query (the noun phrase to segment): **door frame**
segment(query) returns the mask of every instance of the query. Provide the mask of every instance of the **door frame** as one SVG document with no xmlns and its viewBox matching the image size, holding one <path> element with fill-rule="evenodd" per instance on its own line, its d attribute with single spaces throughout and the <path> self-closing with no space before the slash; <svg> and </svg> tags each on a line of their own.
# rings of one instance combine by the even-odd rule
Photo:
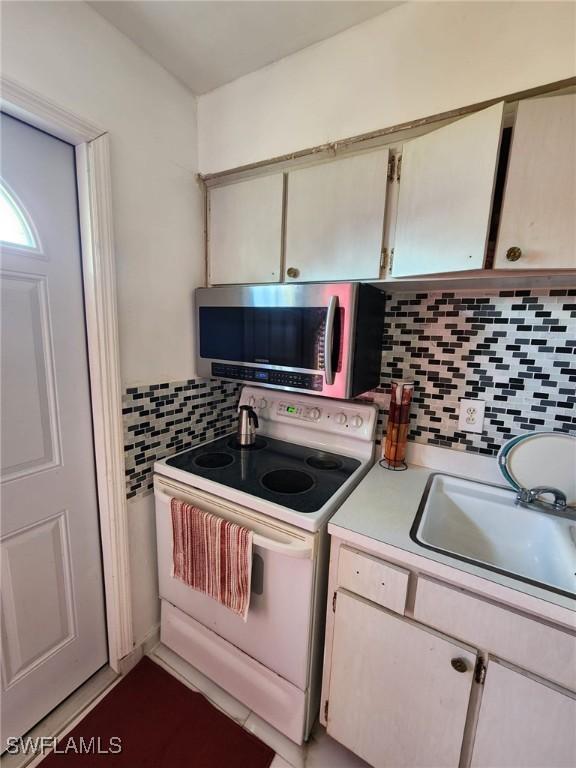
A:
<svg viewBox="0 0 576 768">
<path fill-rule="evenodd" d="M 133 635 L 127 509 L 124 474 L 124 452 L 121 385 L 117 309 L 116 275 L 112 207 L 109 136 L 106 131 L 63 108 L 35 92 L 4 76 L 0 76 L 0 110 L 73 145 L 75 150 L 80 227 L 84 298 L 96 473 L 107 626 L 109 663 L 115 671 L 121 672 L 121 659 L 134 650 Z"/>
</svg>

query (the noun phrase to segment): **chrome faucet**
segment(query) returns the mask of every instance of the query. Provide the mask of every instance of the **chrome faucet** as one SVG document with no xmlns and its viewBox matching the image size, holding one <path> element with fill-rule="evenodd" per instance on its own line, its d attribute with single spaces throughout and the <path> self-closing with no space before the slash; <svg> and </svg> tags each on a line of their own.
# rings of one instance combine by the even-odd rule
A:
<svg viewBox="0 0 576 768">
<path fill-rule="evenodd" d="M 572 516 L 576 511 L 567 505 L 567 499 L 565 494 L 560 490 L 556 488 L 548 486 L 540 486 L 530 489 L 521 488 L 516 495 L 516 504 L 523 506 L 533 506 L 548 513 Z M 546 501 L 540 497 L 546 494 L 553 496 L 554 502 Z"/>
</svg>

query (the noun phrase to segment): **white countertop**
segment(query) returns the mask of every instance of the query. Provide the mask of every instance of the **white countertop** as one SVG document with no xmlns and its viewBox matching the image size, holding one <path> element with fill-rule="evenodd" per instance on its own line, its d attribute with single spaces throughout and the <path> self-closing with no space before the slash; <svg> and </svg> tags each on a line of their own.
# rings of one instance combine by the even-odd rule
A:
<svg viewBox="0 0 576 768">
<path fill-rule="evenodd" d="M 371 550 L 422 571 L 445 578 L 462 587 L 483 591 L 498 599 L 505 599 L 512 605 L 534 611 L 573 626 L 576 620 L 576 600 L 510 577 L 423 547 L 411 539 L 410 533 L 429 475 L 441 471 L 446 473 L 505 485 L 497 467 L 496 460 L 446 449 L 413 445 L 408 456 L 411 460 L 406 471 L 396 472 L 385 469 L 376 464 L 354 490 L 331 519 L 328 530 L 332 535 Z M 547 604 L 535 604 L 534 598 Z"/>
</svg>

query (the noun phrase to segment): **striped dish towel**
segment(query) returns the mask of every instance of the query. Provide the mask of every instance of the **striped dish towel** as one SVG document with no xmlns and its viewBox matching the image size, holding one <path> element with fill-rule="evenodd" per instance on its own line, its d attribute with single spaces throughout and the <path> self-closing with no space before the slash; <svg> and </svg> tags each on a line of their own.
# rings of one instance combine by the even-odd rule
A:
<svg viewBox="0 0 576 768">
<path fill-rule="evenodd" d="M 171 508 L 173 539 L 173 576 L 191 587 L 208 595 L 246 620 L 250 601 L 252 558 L 252 531 L 244 527 L 221 518 L 172 497 Z"/>
</svg>

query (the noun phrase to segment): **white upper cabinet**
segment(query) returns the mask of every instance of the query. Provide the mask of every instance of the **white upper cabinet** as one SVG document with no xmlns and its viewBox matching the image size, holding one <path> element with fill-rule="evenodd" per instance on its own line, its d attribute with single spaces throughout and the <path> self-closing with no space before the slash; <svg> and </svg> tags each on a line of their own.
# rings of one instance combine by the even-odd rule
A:
<svg viewBox="0 0 576 768">
<path fill-rule="evenodd" d="M 574 221 L 576 210 L 576 95 L 570 94 L 520 102 L 515 123 L 494 266 L 501 268 L 532 269 L 549 268 L 576 268 L 576 229 Z"/>
<path fill-rule="evenodd" d="M 500 103 L 408 142 L 403 147 L 392 277 L 397 277 L 479 269 L 484 267 L 501 136 L 504 104 Z"/>
<path fill-rule="evenodd" d="M 281 278 L 282 222 L 283 212 L 283 174 L 279 173 L 274 175 L 256 178 L 225 186 L 210 189 L 208 195 L 208 254 L 209 284 L 256 283 L 267 283 L 278 282 Z"/>
<path fill-rule="evenodd" d="M 288 178 L 285 264 L 287 281 L 310 281 L 375 279 L 379 277 L 387 183 L 388 150 L 384 149 L 335 160 L 290 172 Z"/>
</svg>

